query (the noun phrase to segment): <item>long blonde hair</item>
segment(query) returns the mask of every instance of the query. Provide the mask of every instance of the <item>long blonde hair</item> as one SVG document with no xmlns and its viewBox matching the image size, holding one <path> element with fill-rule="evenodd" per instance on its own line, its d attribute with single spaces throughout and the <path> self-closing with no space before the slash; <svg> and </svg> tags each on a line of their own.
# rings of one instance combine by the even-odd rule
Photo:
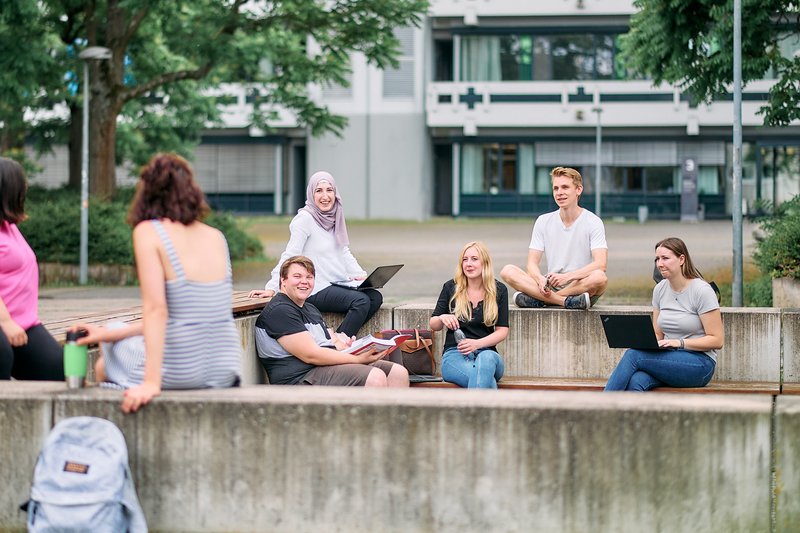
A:
<svg viewBox="0 0 800 533">
<path fill-rule="evenodd" d="M 469 248 L 475 248 L 482 264 L 482 283 L 484 288 L 483 313 L 483 321 L 486 326 L 494 326 L 498 319 L 497 288 L 493 270 L 492 261 L 486 246 L 481 241 L 473 241 L 464 245 L 458 257 L 458 262 L 454 277 L 455 285 L 455 291 L 449 302 L 450 309 L 459 320 L 468 321 L 472 319 L 472 310 L 467 293 L 467 279 L 463 271 L 463 257 Z"/>
</svg>

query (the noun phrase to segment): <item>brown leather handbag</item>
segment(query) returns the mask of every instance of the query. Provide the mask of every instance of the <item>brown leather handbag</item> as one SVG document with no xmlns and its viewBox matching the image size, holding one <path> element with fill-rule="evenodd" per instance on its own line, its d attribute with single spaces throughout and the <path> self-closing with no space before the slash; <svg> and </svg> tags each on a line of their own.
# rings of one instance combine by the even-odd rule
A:
<svg viewBox="0 0 800 533">
<path fill-rule="evenodd" d="M 409 374 L 420 375 L 433 375 L 436 368 L 432 347 L 433 343 L 431 331 L 422 329 L 401 329 L 397 330 L 383 330 L 373 335 L 380 338 L 390 338 L 400 334 L 405 334 L 412 335 L 411 339 L 407 340 L 400 344 L 399 349 L 387 355 L 387 359 L 402 365 L 408 370 Z"/>
</svg>

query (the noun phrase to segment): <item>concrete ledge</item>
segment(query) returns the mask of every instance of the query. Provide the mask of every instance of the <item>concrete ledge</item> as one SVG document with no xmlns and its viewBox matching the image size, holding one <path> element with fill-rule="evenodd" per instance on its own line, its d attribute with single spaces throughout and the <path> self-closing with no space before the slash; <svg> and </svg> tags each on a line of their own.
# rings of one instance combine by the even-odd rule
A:
<svg viewBox="0 0 800 533">
<path fill-rule="evenodd" d="M 597 306 L 588 311 L 574 311 L 555 308 L 539 309 L 510 308 L 510 330 L 508 338 L 498 347 L 505 360 L 507 377 L 522 377 L 608 378 L 622 355 L 622 350 L 608 348 L 599 317 L 600 313 L 615 314 L 650 313 L 652 308 L 640 306 Z M 779 383 L 781 375 L 781 311 L 773 308 L 723 308 L 722 313 L 725 332 L 725 347 L 720 351 L 714 381 L 751 381 Z M 399 306 L 394 309 L 395 327 L 415 327 L 428 322 L 433 306 L 420 304 Z M 441 357 L 443 334 L 436 337 L 436 356 Z"/>
<path fill-rule="evenodd" d="M 0 530 L 12 529 L 21 531 L 25 530 L 25 515 L 19 510 L 18 506 L 29 498 L 33 469 L 41 446 L 53 425 L 53 394 L 65 390 L 64 382 L 34 382 L 0 381 L 0 472 L 2 476 L 2 484 L 0 490 Z"/>
<path fill-rule="evenodd" d="M 94 389 L 54 395 L 54 419 L 82 415 L 106 417 L 119 425 L 127 439 L 139 495 L 152 530 L 162 531 L 368 531 L 639 531 L 645 522 L 654 531 L 769 531 L 771 397 L 660 395 L 441 390 L 382 390 L 270 386 L 216 391 L 166 392 L 138 414 L 125 417 L 119 410 L 120 393 Z"/>
<path fill-rule="evenodd" d="M 796 397 L 781 396 L 776 399 L 776 406 L 775 427 L 776 431 L 775 450 L 775 485 L 774 492 L 776 496 L 776 531 L 797 531 L 800 526 L 800 398 Z"/>
<path fill-rule="evenodd" d="M 800 389 L 800 310 L 796 309 L 789 310 L 785 309 L 782 313 L 781 331 L 782 349 L 783 359 L 782 357 L 783 378 L 784 384 L 793 384 L 795 388 Z"/>
</svg>

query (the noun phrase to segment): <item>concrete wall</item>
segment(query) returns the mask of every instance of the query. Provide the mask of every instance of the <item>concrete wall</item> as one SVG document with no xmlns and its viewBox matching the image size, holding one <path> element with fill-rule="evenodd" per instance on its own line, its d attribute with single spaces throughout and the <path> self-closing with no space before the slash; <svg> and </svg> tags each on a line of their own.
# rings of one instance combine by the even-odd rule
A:
<svg viewBox="0 0 800 533">
<path fill-rule="evenodd" d="M 782 315 L 782 324 L 781 333 L 783 360 L 783 381 L 786 383 L 800 383 L 800 310 L 796 309 L 792 310 L 783 310 Z"/>
<path fill-rule="evenodd" d="M 120 392 L 95 389 L 52 394 L 53 421 L 80 415 L 100 416 L 115 422 L 125 434 L 139 496 L 152 531 L 439 531 L 614 531 L 769 531 L 771 498 L 771 396 L 620 394 L 515 391 L 383 390 L 260 386 L 220 391 L 167 391 L 137 414 L 126 416 L 119 411 Z M 42 443 L 45 423 L 39 422 L 37 432 L 12 435 L 5 426 L 1 437 L 25 451 L 11 458 L 20 472 L 16 494 L 26 495 L 35 454 Z M 788 532 L 798 526 L 797 503 L 800 492 L 796 477 L 785 480 L 777 507 Z M 800 440 L 796 400 L 790 422 L 777 426 L 776 458 Z M 12 428 L 30 418 L 30 413 L 17 410 Z M 1 514 L 0 529 L 22 524 Z M 0 386 L 0 406 L 16 403 Z M 5 473 L 10 459 L 1 455 Z"/>
<path fill-rule="evenodd" d="M 776 531 L 800 531 L 800 397 L 794 396 L 779 396 L 776 401 L 775 430 L 776 428 L 775 454 Z"/>
<path fill-rule="evenodd" d="M 497 347 L 505 359 L 505 376 L 524 377 L 528 376 L 545 377 L 604 378 L 611 373 L 622 355 L 622 350 L 608 348 L 599 314 L 651 313 L 651 308 L 640 306 L 595 306 L 590 311 L 582 312 L 553 308 L 533 310 L 511 307 L 509 337 Z M 714 381 L 764 381 L 779 382 L 781 370 L 781 310 L 768 308 L 723 308 L 722 312 L 725 335 L 724 347 L 719 352 Z M 427 304 L 410 304 L 394 308 L 395 327 L 426 327 L 433 307 Z M 441 356 L 443 336 L 438 334 L 435 344 L 437 358 Z M 793 330 L 789 331 L 784 327 L 784 343 Z M 800 314 L 791 316 L 800 326 Z M 800 343 L 800 335 L 790 342 Z M 795 368 L 800 372 L 800 361 Z"/>
<path fill-rule="evenodd" d="M 318 170 L 328 170 L 336 179 L 348 218 L 424 220 L 430 216 L 432 201 L 432 175 L 430 150 L 423 112 L 410 112 L 399 114 L 348 114 L 348 125 L 341 138 L 331 134 L 308 139 L 308 175 Z"/>
<path fill-rule="evenodd" d="M 25 528 L 25 514 L 18 510 L 19 505 L 29 498 L 33 467 L 41 445 L 52 427 L 53 408 L 52 395 L 57 391 L 63 391 L 66 386 L 62 383 L 1 381 L 0 386 L 0 475 L 2 479 L 0 491 L 0 531 L 10 527 Z"/>
</svg>

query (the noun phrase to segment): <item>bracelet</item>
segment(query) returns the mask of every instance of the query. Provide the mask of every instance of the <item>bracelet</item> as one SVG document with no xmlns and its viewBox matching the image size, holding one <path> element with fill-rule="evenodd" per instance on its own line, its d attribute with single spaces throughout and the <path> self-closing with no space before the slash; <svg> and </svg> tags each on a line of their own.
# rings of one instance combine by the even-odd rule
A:
<svg viewBox="0 0 800 533">
<path fill-rule="evenodd" d="M 681 338 L 680 341 L 680 349 L 683 350 L 685 349 L 685 343 L 683 338 Z"/>
</svg>

